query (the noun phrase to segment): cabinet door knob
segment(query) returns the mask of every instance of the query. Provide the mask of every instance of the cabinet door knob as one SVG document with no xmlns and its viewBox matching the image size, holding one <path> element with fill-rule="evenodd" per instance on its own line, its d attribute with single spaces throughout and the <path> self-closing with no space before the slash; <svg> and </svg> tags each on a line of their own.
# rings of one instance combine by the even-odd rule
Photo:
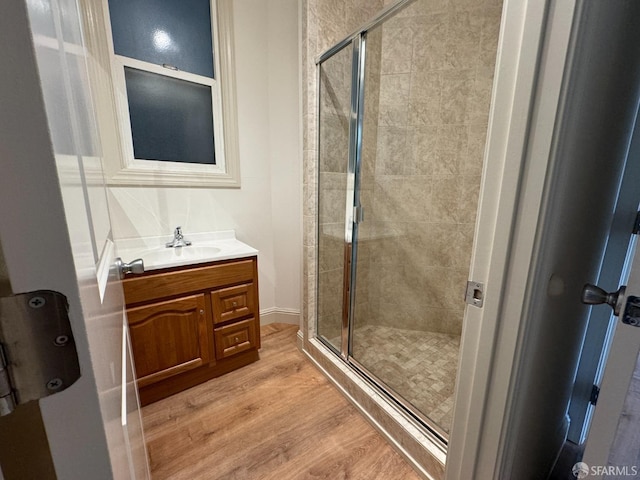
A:
<svg viewBox="0 0 640 480">
<path fill-rule="evenodd" d="M 199 310 L 200 315 L 204 315 L 204 310 L 202 309 Z"/>
<path fill-rule="evenodd" d="M 236 336 L 234 339 L 235 342 L 238 343 L 239 343 L 239 338 Z"/>
<path fill-rule="evenodd" d="M 237 302 L 233 301 L 235 302 L 232 302 L 232 305 L 234 308 L 237 307 Z"/>
</svg>

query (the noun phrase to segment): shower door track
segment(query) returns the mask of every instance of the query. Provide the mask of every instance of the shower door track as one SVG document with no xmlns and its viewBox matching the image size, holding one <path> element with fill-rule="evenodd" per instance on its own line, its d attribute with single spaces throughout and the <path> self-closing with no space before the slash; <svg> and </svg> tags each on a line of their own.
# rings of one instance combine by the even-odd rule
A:
<svg viewBox="0 0 640 480">
<path fill-rule="evenodd" d="M 402 396 L 395 394 L 394 390 L 372 373 L 365 367 L 352 357 L 349 357 L 348 363 L 354 371 L 367 380 L 370 385 L 390 401 L 393 405 L 397 407 L 415 424 L 434 436 L 436 440 L 444 446 L 448 444 L 447 433 L 439 427 L 409 402 L 405 400 Z"/>
</svg>

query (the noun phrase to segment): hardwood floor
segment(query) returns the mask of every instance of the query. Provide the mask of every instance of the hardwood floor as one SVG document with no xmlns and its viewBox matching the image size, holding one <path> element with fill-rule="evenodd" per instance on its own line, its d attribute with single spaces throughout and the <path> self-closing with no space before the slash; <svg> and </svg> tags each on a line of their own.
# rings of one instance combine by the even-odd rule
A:
<svg viewBox="0 0 640 480">
<path fill-rule="evenodd" d="M 153 479 L 180 479 L 251 480 L 256 479 L 291 480 L 308 479 L 349 480 L 412 480 L 420 478 L 404 460 L 355 409 L 295 347 L 297 326 L 279 324 L 262 326 L 262 347 L 259 361 L 248 366 L 145 407 L 142 411 Z"/>
</svg>

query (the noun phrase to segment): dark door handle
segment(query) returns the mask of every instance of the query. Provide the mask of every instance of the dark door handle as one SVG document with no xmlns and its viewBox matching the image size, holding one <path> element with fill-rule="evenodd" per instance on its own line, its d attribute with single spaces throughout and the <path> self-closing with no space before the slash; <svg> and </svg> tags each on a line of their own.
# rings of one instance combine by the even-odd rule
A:
<svg viewBox="0 0 640 480">
<path fill-rule="evenodd" d="M 603 304 L 605 303 L 612 307 L 614 315 L 618 316 L 620 312 L 625 294 L 626 286 L 622 286 L 615 292 L 610 293 L 599 287 L 591 284 L 586 284 L 583 288 L 581 299 L 583 304 L 594 305 Z"/>
</svg>

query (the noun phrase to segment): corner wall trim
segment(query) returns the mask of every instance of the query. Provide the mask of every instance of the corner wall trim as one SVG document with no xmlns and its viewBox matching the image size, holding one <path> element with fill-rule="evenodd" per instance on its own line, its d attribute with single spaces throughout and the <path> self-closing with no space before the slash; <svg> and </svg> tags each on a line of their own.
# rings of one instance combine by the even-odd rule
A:
<svg viewBox="0 0 640 480">
<path fill-rule="evenodd" d="M 296 340 L 297 347 L 299 351 L 305 353 L 305 355 L 309 355 L 304 351 L 304 336 L 302 331 L 301 329 L 297 331 Z"/>
</svg>

